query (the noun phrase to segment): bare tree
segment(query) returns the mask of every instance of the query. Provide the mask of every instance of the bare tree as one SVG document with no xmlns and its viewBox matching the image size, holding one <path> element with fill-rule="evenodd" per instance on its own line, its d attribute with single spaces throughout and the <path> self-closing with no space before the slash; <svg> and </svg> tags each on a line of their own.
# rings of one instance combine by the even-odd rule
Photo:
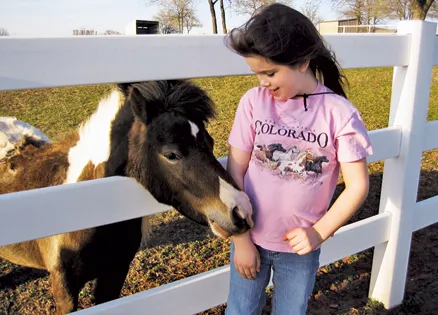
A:
<svg viewBox="0 0 438 315">
<path fill-rule="evenodd" d="M 179 28 L 179 23 L 178 18 L 174 13 L 174 12 L 167 10 L 163 9 L 158 12 L 158 13 L 154 18 L 154 19 L 159 21 L 159 26 L 161 35 L 162 34 L 167 34 L 182 33 L 182 29 Z"/>
<path fill-rule="evenodd" d="M 197 25 L 200 25 L 199 21 L 196 16 L 194 7 L 197 1 L 198 0 L 146 0 L 146 5 L 156 5 L 160 6 L 162 11 L 171 16 L 175 18 L 177 25 L 176 29 L 182 34 L 185 27 L 188 31 L 193 27 L 197 27 Z"/>
<path fill-rule="evenodd" d="M 388 5 L 389 12 L 388 17 L 399 20 L 411 20 L 413 17 L 413 13 L 410 5 L 412 1 L 410 0 L 389 0 L 389 7 Z"/>
<path fill-rule="evenodd" d="M 213 34 L 217 34 L 217 21 L 215 7 L 214 7 L 218 0 L 208 0 L 210 11 L 212 22 L 212 24 Z"/>
<path fill-rule="evenodd" d="M 438 19 L 438 4 L 435 0 L 427 13 L 427 15 L 429 18 Z"/>
<path fill-rule="evenodd" d="M 434 0 L 413 0 L 411 5 L 411 9 L 413 14 L 413 19 L 416 19 L 425 20 L 429 10 L 433 5 L 434 4 Z M 436 14 L 436 5 L 434 9 L 434 10 Z"/>
<path fill-rule="evenodd" d="M 423 20 L 427 17 L 434 18 L 438 18 L 438 4 L 433 0 L 380 0 L 382 5 L 385 9 L 385 18 L 399 20 L 405 20 L 418 19 Z"/>
<path fill-rule="evenodd" d="M 160 23 L 159 29 L 161 34 L 174 34 L 178 33 L 178 30 L 171 25 L 169 24 L 164 23 Z"/>
<path fill-rule="evenodd" d="M 234 6 L 235 11 L 240 14 L 247 14 L 251 15 L 259 8 L 264 5 L 266 5 L 271 4 L 276 2 L 285 4 L 290 5 L 292 4 L 292 0 L 282 0 L 278 1 L 274 0 L 232 0 L 232 2 Z"/>
<path fill-rule="evenodd" d="M 196 16 L 196 15 L 193 9 L 190 9 L 184 17 L 183 24 L 183 25 L 186 29 L 188 34 L 189 34 L 193 27 L 202 27 L 202 24 Z"/>
<path fill-rule="evenodd" d="M 367 25 L 375 25 L 380 23 L 386 18 L 387 6 L 384 0 L 364 0 L 364 6 L 365 10 L 364 19 L 363 23 Z"/>
<path fill-rule="evenodd" d="M 10 35 L 8 31 L 6 31 L 8 30 L 4 28 L 0 28 L 0 36 L 8 36 Z"/>
<path fill-rule="evenodd" d="M 226 19 L 225 9 L 224 4 L 224 0 L 220 0 L 221 17 L 222 22 L 222 26 L 223 34 L 227 34 Z"/>
<path fill-rule="evenodd" d="M 332 0 L 332 2 L 335 7 L 344 17 L 357 19 L 358 23 L 364 25 L 375 25 L 382 21 L 387 15 L 387 3 L 385 3 L 386 0 Z"/>
<path fill-rule="evenodd" d="M 210 11 L 212 22 L 213 35 L 218 33 L 217 24 L 217 20 L 215 8 L 215 5 L 219 0 L 208 0 Z M 221 19 L 223 33 L 225 34 L 227 33 L 226 20 L 225 8 L 224 4 L 224 0 L 220 0 Z"/>
<path fill-rule="evenodd" d="M 323 19 L 319 14 L 318 10 L 319 10 L 321 4 L 321 0 L 307 0 L 305 4 L 301 7 L 301 12 L 312 21 L 312 22 L 316 27 Z"/>
<path fill-rule="evenodd" d="M 433 0 L 386 0 L 387 5 L 388 9 L 388 18 L 400 20 L 404 20 L 417 19 L 423 20 L 427 17 L 436 18 L 438 17 L 438 8 L 437 3 Z"/>
<path fill-rule="evenodd" d="M 436 18 L 438 17 L 438 8 L 436 2 L 433 0 L 332 0 L 332 2 L 345 17 L 353 17 L 358 19 L 361 24 L 376 24 L 385 19 L 407 20 L 412 19 L 418 19 L 423 20 L 427 17 Z"/>
</svg>

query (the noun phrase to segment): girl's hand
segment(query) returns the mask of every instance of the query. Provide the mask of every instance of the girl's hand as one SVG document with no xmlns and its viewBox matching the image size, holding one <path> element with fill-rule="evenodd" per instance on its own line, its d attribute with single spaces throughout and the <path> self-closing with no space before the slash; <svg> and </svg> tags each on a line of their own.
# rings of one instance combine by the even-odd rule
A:
<svg viewBox="0 0 438 315">
<path fill-rule="evenodd" d="M 259 252 L 256 247 L 248 236 L 248 237 L 239 238 L 233 237 L 234 243 L 234 262 L 236 269 L 243 278 L 250 280 L 256 279 L 257 274 L 260 270 L 260 256 Z"/>
<path fill-rule="evenodd" d="M 312 227 L 306 228 L 295 228 L 286 233 L 282 240 L 289 241 L 290 246 L 297 254 L 302 255 L 309 253 L 317 248 L 317 247 L 324 242 L 321 236 L 316 230 L 316 229 Z"/>
</svg>

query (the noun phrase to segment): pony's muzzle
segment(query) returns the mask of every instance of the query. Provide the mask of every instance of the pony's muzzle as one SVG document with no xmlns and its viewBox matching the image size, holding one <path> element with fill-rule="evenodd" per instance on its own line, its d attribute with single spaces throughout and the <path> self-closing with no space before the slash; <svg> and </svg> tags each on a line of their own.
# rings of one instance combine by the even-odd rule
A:
<svg viewBox="0 0 438 315">
<path fill-rule="evenodd" d="M 222 215 L 215 214 L 208 216 L 208 223 L 212 230 L 214 234 L 220 237 L 226 238 L 230 236 L 244 233 L 251 229 L 252 225 L 252 220 L 248 220 L 248 216 L 242 209 L 237 206 L 234 206 L 228 210 L 228 213 L 222 213 Z"/>
<path fill-rule="evenodd" d="M 252 228 L 252 223 L 251 226 L 248 219 L 247 221 L 246 214 L 237 206 L 236 206 L 230 211 L 232 211 L 231 216 L 233 224 L 240 230 L 246 231 Z"/>
</svg>

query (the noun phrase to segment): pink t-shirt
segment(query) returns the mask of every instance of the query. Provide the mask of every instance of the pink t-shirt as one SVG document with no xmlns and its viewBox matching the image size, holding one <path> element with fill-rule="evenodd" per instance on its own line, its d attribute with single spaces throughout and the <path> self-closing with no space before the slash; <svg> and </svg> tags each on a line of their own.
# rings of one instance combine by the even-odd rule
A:
<svg viewBox="0 0 438 315">
<path fill-rule="evenodd" d="M 284 252 L 293 252 L 286 241 L 281 239 L 291 228 L 312 226 L 326 213 L 333 195 L 338 179 L 340 166 L 339 162 L 353 162 L 372 154 L 372 150 L 366 128 L 357 109 L 347 99 L 335 94 L 310 95 L 307 99 L 308 112 L 304 110 L 303 98 L 278 101 L 273 98 L 268 89 L 261 87 L 257 87 L 250 90 L 243 96 L 238 107 L 231 133 L 228 140 L 230 145 L 245 152 L 252 152 L 248 168 L 244 178 L 244 189 L 250 198 L 254 212 L 254 227 L 250 233 L 253 242 L 266 249 Z M 332 92 L 320 82 L 313 93 Z"/>
</svg>

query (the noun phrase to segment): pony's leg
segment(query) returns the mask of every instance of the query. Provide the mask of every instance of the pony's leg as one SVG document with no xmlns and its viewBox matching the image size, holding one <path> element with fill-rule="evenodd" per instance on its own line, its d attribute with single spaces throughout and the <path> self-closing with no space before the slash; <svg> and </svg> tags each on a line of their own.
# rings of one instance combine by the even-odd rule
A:
<svg viewBox="0 0 438 315">
<path fill-rule="evenodd" d="M 122 264 L 111 265 L 111 270 L 107 270 L 101 273 L 96 280 L 95 296 L 95 300 L 96 304 L 104 303 L 115 299 L 119 298 L 120 294 L 122 288 L 129 270 L 130 262 Z"/>
<path fill-rule="evenodd" d="M 78 305 L 78 301 L 79 287 L 75 281 L 67 274 L 65 270 L 56 268 L 50 272 L 50 277 L 52 285 L 53 295 L 55 300 L 56 306 L 56 311 L 57 315 L 63 315 L 77 310 Z"/>
<path fill-rule="evenodd" d="M 119 298 L 125 279 L 128 273 L 131 262 L 134 258 L 140 244 L 141 238 L 142 218 L 134 219 L 106 226 L 101 227 L 100 231 L 102 239 L 107 243 L 101 244 L 97 274 L 96 280 L 95 297 L 96 304 L 102 303 Z"/>
</svg>

